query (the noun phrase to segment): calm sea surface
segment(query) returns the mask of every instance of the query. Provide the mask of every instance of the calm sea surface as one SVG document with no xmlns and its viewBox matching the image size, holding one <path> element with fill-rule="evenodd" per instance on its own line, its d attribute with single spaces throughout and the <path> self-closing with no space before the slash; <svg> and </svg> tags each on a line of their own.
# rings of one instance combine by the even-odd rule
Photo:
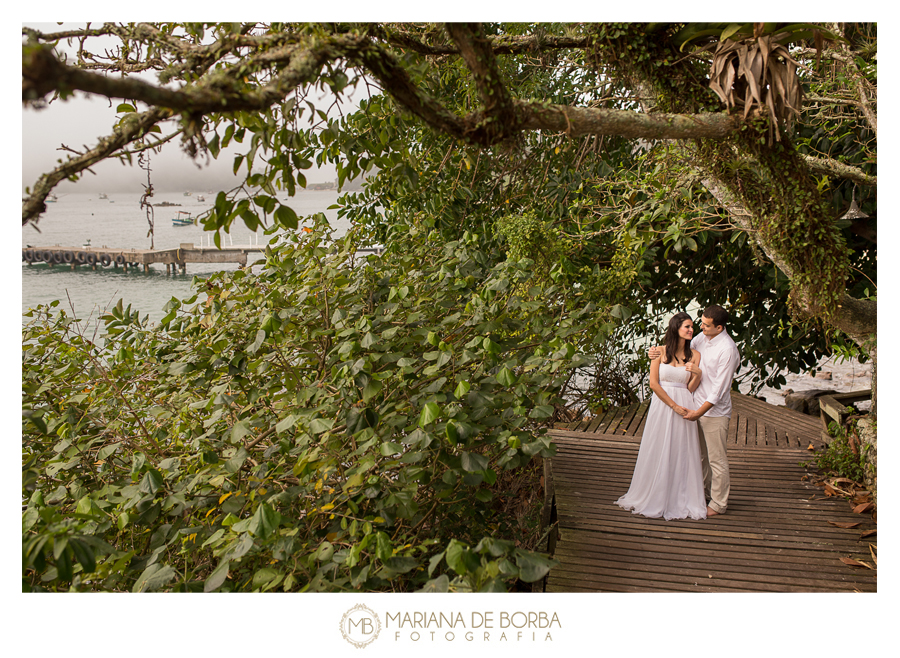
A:
<svg viewBox="0 0 900 658">
<path fill-rule="evenodd" d="M 167 275 L 163 264 L 152 264 L 150 272 L 106 268 L 93 271 L 87 267 L 49 266 L 44 263 L 30 265 L 22 262 L 22 312 L 58 299 L 68 312 L 70 298 L 79 319 L 93 321 L 103 309 L 113 306 L 121 299 L 155 322 L 164 316 L 163 307 L 173 296 L 182 299 L 191 296 L 191 282 L 194 277 L 206 277 L 217 271 L 237 269 L 237 264 L 187 264 L 187 274 Z M 29 226 L 22 228 L 22 246 L 44 247 L 57 245 L 79 247 L 89 239 L 92 247 L 149 249 L 151 245 L 145 211 L 141 210 L 139 193 L 109 194 L 105 201 L 97 193 L 60 194 L 57 203 L 49 203 L 39 223 L 40 233 Z M 154 247 L 158 249 L 176 248 L 182 243 L 208 244 L 213 234 L 194 226 L 174 227 L 171 221 L 177 211 L 189 211 L 195 216 L 213 206 L 215 193 L 202 193 L 206 202 L 200 202 L 195 191 L 190 197 L 181 193 L 155 194 L 154 204 L 166 201 L 182 206 L 155 208 Z M 350 225 L 346 221 L 337 221 L 336 210 L 328 210 L 338 197 L 337 191 L 304 191 L 292 198 L 279 200 L 294 209 L 301 218 L 322 211 L 335 228 L 335 235 L 342 235 Z M 273 237 L 251 231 L 238 219 L 233 225 L 231 234 L 222 234 L 222 246 L 257 244 L 263 245 Z"/>
</svg>

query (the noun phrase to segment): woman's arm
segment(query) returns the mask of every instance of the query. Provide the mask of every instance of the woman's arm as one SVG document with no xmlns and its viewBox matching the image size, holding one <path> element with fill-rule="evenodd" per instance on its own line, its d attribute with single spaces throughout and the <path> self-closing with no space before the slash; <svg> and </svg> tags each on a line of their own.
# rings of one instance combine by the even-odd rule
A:
<svg viewBox="0 0 900 658">
<path fill-rule="evenodd" d="M 659 369 L 661 361 L 665 359 L 665 348 L 661 347 L 661 358 L 652 360 L 650 372 L 650 388 L 657 397 L 668 406 L 681 416 L 688 411 L 674 402 L 668 395 L 661 386 L 659 382 Z"/>
<path fill-rule="evenodd" d="M 691 372 L 691 377 L 688 383 L 688 390 L 692 393 L 694 393 L 698 387 L 702 377 L 702 372 L 699 367 L 701 359 L 701 355 L 698 351 L 694 351 L 692 357 L 688 370 Z"/>
</svg>

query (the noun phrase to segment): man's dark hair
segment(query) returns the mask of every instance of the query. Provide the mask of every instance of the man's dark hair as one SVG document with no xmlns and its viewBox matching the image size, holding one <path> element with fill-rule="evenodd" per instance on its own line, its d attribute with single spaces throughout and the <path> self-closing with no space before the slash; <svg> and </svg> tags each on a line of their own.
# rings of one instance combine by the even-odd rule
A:
<svg viewBox="0 0 900 658">
<path fill-rule="evenodd" d="M 725 309 L 717 305 L 711 305 L 704 310 L 702 315 L 713 321 L 714 325 L 726 328 L 726 325 L 729 319 L 729 314 Z"/>
</svg>

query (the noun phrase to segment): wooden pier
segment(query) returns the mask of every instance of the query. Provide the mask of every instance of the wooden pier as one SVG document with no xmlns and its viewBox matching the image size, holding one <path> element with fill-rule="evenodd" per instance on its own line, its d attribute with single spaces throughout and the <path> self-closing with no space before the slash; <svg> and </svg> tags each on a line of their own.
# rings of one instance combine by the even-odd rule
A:
<svg viewBox="0 0 900 658">
<path fill-rule="evenodd" d="M 186 263 L 236 263 L 241 266 L 246 266 L 249 254 L 261 254 L 264 249 L 256 245 L 232 246 L 222 248 L 197 246 L 189 243 L 183 243 L 178 248 L 166 249 L 127 249 L 89 246 L 75 247 L 54 246 L 50 247 L 22 247 L 22 259 L 29 264 L 45 263 L 50 266 L 68 266 L 72 269 L 82 266 L 89 267 L 93 270 L 100 268 L 143 268 L 143 272 L 148 272 L 152 263 L 165 264 L 167 274 L 174 274 L 179 270 L 186 274 Z"/>
<path fill-rule="evenodd" d="M 807 470 L 798 463 L 813 460 L 809 446 L 823 446 L 820 420 L 733 392 L 733 413 L 727 441 L 732 483 L 727 514 L 703 520 L 678 520 L 648 519 L 620 508 L 613 503 L 628 490 L 646 417 L 647 403 L 611 410 L 605 415 L 580 422 L 558 425 L 551 431 L 559 452 L 545 463 L 545 525 L 555 525 L 547 546 L 561 564 L 550 571 L 545 582 L 545 592 L 612 592 L 876 592 L 876 571 L 844 564 L 840 558 L 852 558 L 874 566 L 868 542 L 862 534 L 876 527 L 870 515 L 854 513 L 848 500 L 827 495 L 809 480 Z"/>
</svg>

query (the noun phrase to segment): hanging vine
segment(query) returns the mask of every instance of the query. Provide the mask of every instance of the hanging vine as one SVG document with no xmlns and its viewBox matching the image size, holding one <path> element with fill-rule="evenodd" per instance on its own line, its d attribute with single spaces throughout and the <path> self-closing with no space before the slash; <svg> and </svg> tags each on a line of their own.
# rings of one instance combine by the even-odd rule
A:
<svg viewBox="0 0 900 658">
<path fill-rule="evenodd" d="M 138 161 L 139 167 L 147 173 L 147 182 L 144 186 L 144 192 L 140 201 L 140 208 L 145 209 L 149 228 L 147 235 L 151 240 L 150 248 L 155 249 L 154 239 L 155 235 L 154 226 L 154 208 L 149 199 L 153 196 L 154 190 L 151 179 L 150 154 L 146 151 L 141 151 L 138 155 Z"/>
</svg>

